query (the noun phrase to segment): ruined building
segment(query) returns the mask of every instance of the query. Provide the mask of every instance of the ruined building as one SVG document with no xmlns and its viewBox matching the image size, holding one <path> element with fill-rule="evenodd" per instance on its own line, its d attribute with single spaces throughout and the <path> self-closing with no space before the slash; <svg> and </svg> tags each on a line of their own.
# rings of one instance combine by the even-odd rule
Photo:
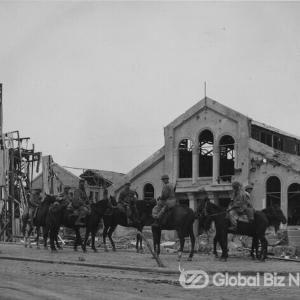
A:
<svg viewBox="0 0 300 300">
<path fill-rule="evenodd" d="M 244 185 L 253 183 L 253 190 L 252 195 L 254 207 L 260 209 L 272 204 L 279 204 L 288 218 L 288 225 L 300 225 L 300 138 L 258 122 L 209 98 L 204 98 L 164 128 L 164 146 L 128 173 L 126 177 L 132 181 L 132 186 L 137 192 L 140 199 L 156 198 L 161 194 L 162 184 L 160 178 L 163 173 L 168 174 L 172 183 L 176 185 L 176 194 L 182 203 L 196 209 L 198 203 L 204 196 L 203 189 L 207 192 L 210 199 L 219 205 L 227 206 L 230 200 L 232 188 L 230 183 L 236 180 Z M 116 188 L 116 195 L 120 192 L 124 183 Z"/>
</svg>

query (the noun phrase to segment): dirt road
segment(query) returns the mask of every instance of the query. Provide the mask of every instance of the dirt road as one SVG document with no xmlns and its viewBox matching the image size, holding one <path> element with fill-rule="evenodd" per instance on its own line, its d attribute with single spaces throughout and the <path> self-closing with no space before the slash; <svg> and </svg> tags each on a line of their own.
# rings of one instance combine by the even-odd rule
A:
<svg viewBox="0 0 300 300">
<path fill-rule="evenodd" d="M 177 273 L 167 274 L 152 272 L 139 272 L 78 265 L 67 265 L 63 264 L 19 261 L 0 259 L 0 299 L 40 299 L 125 299 L 214 299 L 299 299 L 300 288 L 295 286 L 291 287 L 215 287 L 210 283 L 208 287 L 196 290 L 187 290 L 180 286 Z M 86 255 L 86 261 L 93 262 L 111 259 L 113 264 L 125 264 L 146 266 L 155 264 L 148 255 L 138 255 L 133 252 L 120 252 L 118 253 L 91 253 Z M 246 270 L 249 261 L 242 259 L 234 259 L 226 264 L 210 263 L 208 257 L 197 255 L 193 265 L 185 264 L 185 268 L 197 269 L 201 260 L 202 268 L 208 260 L 206 267 L 214 270 L 218 267 L 224 270 L 234 266 Z M 49 252 L 32 249 L 27 249 L 17 246 L 1 246 L 1 252 L 0 256 L 17 255 L 45 258 L 53 257 Z M 251 270 L 265 270 L 276 269 L 281 273 L 286 263 L 276 262 L 267 262 L 263 264 L 257 263 L 249 263 Z M 79 253 L 75 253 L 65 248 L 64 253 L 54 254 L 69 259 L 73 258 L 78 262 Z M 171 265 L 172 260 L 175 271 L 177 265 L 174 255 L 164 255 L 163 260 Z M 295 270 L 300 267 L 292 265 Z M 284 271 L 292 268 L 288 266 Z"/>
</svg>

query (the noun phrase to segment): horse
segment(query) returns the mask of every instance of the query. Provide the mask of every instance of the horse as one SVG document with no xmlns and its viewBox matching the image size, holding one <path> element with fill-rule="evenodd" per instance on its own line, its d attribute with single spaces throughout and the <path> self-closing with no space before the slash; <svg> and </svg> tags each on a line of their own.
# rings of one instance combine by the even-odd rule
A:
<svg viewBox="0 0 300 300">
<path fill-rule="evenodd" d="M 132 226 L 128 226 L 126 213 L 122 210 L 117 207 L 113 207 L 111 214 L 105 214 L 103 217 L 104 224 L 103 237 L 103 242 L 105 251 L 109 251 L 106 244 L 106 238 L 108 235 L 113 251 L 117 251 L 116 250 L 115 244 L 112 238 L 112 235 L 118 225 L 126 227 L 135 227 L 138 231 L 142 232 L 144 226 L 149 226 L 153 223 L 152 212 L 153 207 L 157 204 L 155 199 L 151 200 L 136 200 L 136 207 L 138 215 L 139 222 L 134 223 Z M 136 249 L 137 253 L 143 252 L 142 241 L 142 237 L 137 233 L 136 240 Z M 113 203 L 116 204 L 115 198 Z"/>
<path fill-rule="evenodd" d="M 47 215 L 49 211 L 49 207 L 56 201 L 56 197 L 52 195 L 46 195 L 44 199 L 38 208 L 34 218 L 31 220 L 28 212 L 23 214 L 22 217 L 22 231 L 24 239 L 24 245 L 25 247 L 29 246 L 31 248 L 31 244 L 30 237 L 34 227 L 36 227 L 37 235 L 36 239 L 37 249 L 40 249 L 39 242 L 40 231 L 40 227 L 44 228 L 43 229 L 44 248 L 47 248 L 48 229 L 46 223 Z M 56 238 L 56 243 L 58 247 L 60 247 L 58 243 Z"/>
<path fill-rule="evenodd" d="M 273 225 L 278 229 L 281 222 L 285 225 L 286 219 L 280 208 L 270 208 L 259 211 L 255 211 L 254 218 L 254 222 L 251 224 L 246 222 L 238 221 L 237 231 L 229 231 L 230 221 L 227 216 L 227 211 L 206 199 L 201 207 L 200 205 L 197 212 L 199 222 L 199 226 L 207 230 L 213 220 L 215 222 L 216 232 L 214 239 L 214 253 L 217 258 L 216 245 L 218 241 L 222 250 L 221 261 L 227 261 L 228 256 L 227 239 L 228 232 L 229 233 L 245 235 L 252 237 L 251 257 L 254 258 L 254 249 L 256 249 L 256 254 L 260 261 L 265 261 L 267 254 L 267 248 L 268 244 L 265 235 L 266 230 L 268 226 Z M 261 252 L 258 256 L 258 242 L 261 242 Z"/>
<path fill-rule="evenodd" d="M 95 245 L 95 236 L 101 219 L 104 213 L 109 206 L 109 199 L 105 199 L 92 204 L 91 205 L 91 214 L 87 215 L 84 221 L 84 224 L 79 226 L 75 224 L 77 217 L 73 212 L 68 209 L 66 204 L 56 203 L 49 211 L 47 222 L 50 230 L 50 243 L 51 251 L 56 251 L 56 248 L 54 244 L 54 241 L 57 236 L 60 227 L 62 226 L 70 228 L 74 230 L 76 235 L 74 246 L 74 250 L 77 251 L 78 245 L 81 245 L 83 252 L 86 252 L 86 245 L 90 232 L 92 236 L 92 249 L 97 252 Z M 86 232 L 84 242 L 83 244 L 80 233 L 80 228 L 83 228 L 86 227 Z"/>
<path fill-rule="evenodd" d="M 178 252 L 178 261 L 180 261 L 182 256 L 183 248 L 184 250 L 185 237 L 189 235 L 191 242 L 191 249 L 189 254 L 188 261 L 191 261 L 193 257 L 195 244 L 195 238 L 193 230 L 193 224 L 195 219 L 195 215 L 194 211 L 190 208 L 178 205 L 168 210 L 165 214 L 162 219 L 162 225 L 158 227 L 156 226 L 152 226 L 152 230 L 154 250 L 158 257 L 160 253 L 160 249 L 161 231 L 164 230 L 176 230 L 180 243 L 180 248 Z"/>
</svg>

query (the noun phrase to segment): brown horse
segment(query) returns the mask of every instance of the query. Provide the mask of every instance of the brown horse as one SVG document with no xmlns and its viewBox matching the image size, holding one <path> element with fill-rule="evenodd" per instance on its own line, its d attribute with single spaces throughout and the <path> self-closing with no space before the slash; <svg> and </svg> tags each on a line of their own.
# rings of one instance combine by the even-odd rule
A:
<svg viewBox="0 0 300 300">
<path fill-rule="evenodd" d="M 33 231 L 34 227 L 36 227 L 37 237 L 36 236 L 36 241 L 37 249 L 40 249 L 39 242 L 40 230 L 41 226 L 43 228 L 44 248 L 47 248 L 48 229 L 46 221 L 49 210 L 49 207 L 56 201 L 56 197 L 52 195 L 46 195 L 44 199 L 41 203 L 39 207 L 38 206 L 37 211 L 33 220 L 31 220 L 28 212 L 23 214 L 22 217 L 22 231 L 24 239 L 24 243 L 25 247 L 29 246 L 31 249 L 31 243 L 30 238 L 31 234 Z M 60 247 L 58 243 L 56 238 L 56 240 L 57 246 Z"/>
<path fill-rule="evenodd" d="M 103 236 L 103 240 L 105 251 L 108 251 L 106 243 L 106 238 L 108 235 L 113 251 L 117 251 L 116 250 L 115 244 L 112 238 L 112 235 L 118 225 L 126 227 L 133 227 L 142 232 L 144 226 L 148 226 L 153 223 L 152 212 L 153 207 L 156 205 L 156 200 L 154 199 L 152 200 L 138 200 L 135 202 L 138 215 L 139 222 L 136 223 L 132 226 L 128 226 L 127 221 L 127 217 L 124 211 L 121 210 L 117 207 L 112 208 L 111 213 L 103 216 L 104 225 Z M 139 251 L 143 252 L 142 239 L 138 233 L 136 239 L 136 251 L 139 252 Z M 116 202 L 114 198 L 113 203 L 115 206 Z"/>
<path fill-rule="evenodd" d="M 178 260 L 180 260 L 182 256 L 183 248 L 184 250 L 185 237 L 189 235 L 191 242 L 191 248 L 188 260 L 191 261 L 194 253 L 195 242 L 195 238 L 193 230 L 193 224 L 195 219 L 195 215 L 194 211 L 190 208 L 181 206 L 177 205 L 167 211 L 162 219 L 162 224 L 160 227 L 156 227 L 152 226 L 153 242 L 155 252 L 158 257 L 160 253 L 160 249 L 161 231 L 164 230 L 176 230 L 180 243 L 180 248 L 178 252 Z"/>
</svg>

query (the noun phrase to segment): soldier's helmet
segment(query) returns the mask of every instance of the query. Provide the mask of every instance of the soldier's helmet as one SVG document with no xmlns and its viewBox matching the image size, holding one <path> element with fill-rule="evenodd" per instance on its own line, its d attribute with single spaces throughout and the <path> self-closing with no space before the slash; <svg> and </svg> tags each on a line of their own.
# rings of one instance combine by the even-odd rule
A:
<svg viewBox="0 0 300 300">
<path fill-rule="evenodd" d="M 240 182 L 236 181 L 235 180 L 232 184 L 232 188 L 235 189 L 239 189 L 241 186 Z"/>
<path fill-rule="evenodd" d="M 161 176 L 161 180 L 165 180 L 165 179 L 169 180 L 169 176 L 166 174 L 165 174 Z"/>
</svg>

